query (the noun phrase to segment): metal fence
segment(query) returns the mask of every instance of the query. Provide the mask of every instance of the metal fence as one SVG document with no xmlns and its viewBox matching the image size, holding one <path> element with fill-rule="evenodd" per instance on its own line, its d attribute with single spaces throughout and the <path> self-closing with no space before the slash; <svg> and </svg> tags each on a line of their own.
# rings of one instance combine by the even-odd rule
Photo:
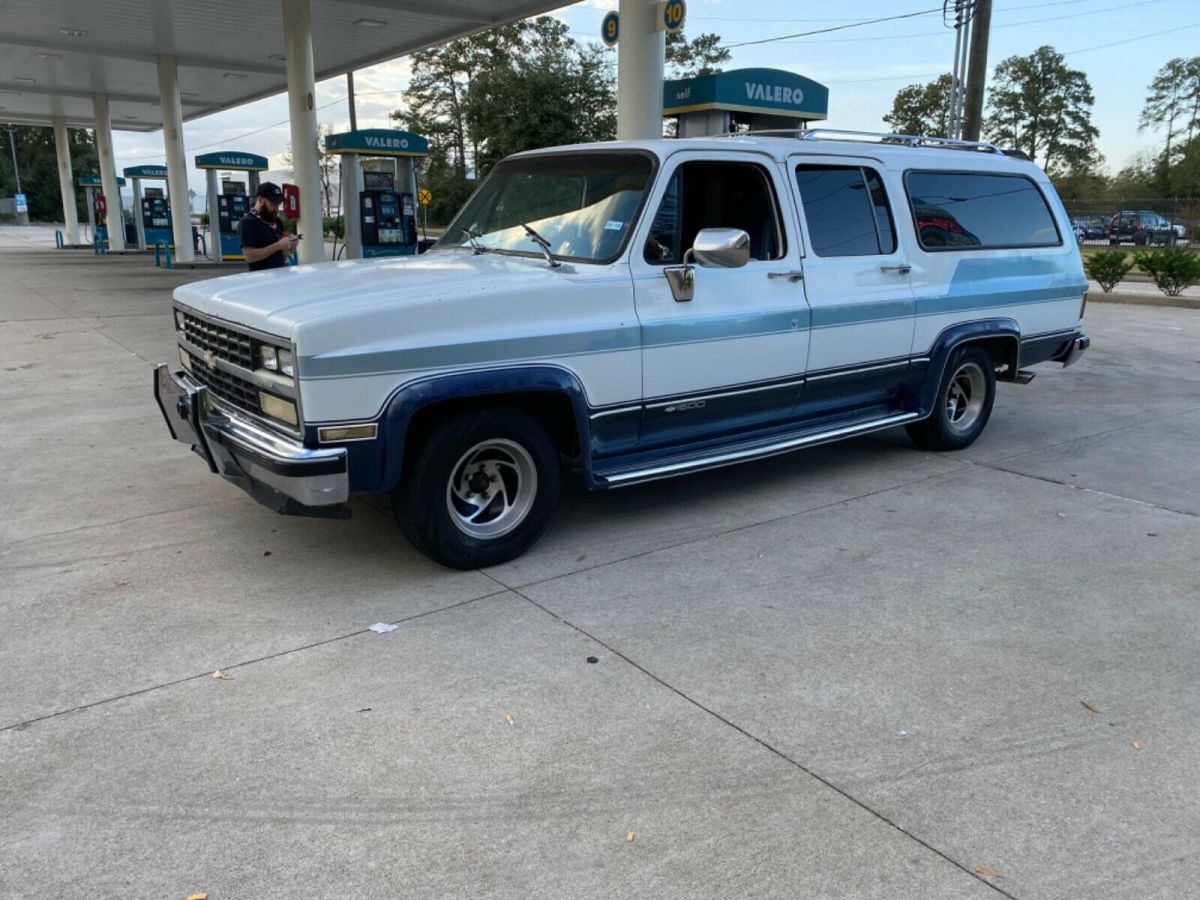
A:
<svg viewBox="0 0 1200 900">
<path fill-rule="evenodd" d="M 1137 247 L 1175 245 L 1200 250 L 1200 199 L 1174 198 L 1090 200 L 1063 200 L 1075 231 L 1076 240 L 1083 246 L 1110 247 Z"/>
</svg>

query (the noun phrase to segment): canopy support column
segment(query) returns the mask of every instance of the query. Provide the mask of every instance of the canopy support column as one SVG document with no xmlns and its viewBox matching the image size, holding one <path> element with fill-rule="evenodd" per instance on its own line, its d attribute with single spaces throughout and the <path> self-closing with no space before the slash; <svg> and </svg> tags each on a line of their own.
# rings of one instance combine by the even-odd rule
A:
<svg viewBox="0 0 1200 900">
<path fill-rule="evenodd" d="M 193 262 L 195 258 L 192 232 L 190 198 L 188 193 L 187 168 L 183 135 L 183 125 L 176 59 L 174 55 L 159 55 L 157 62 L 157 71 L 167 170 L 167 191 L 172 207 L 171 221 L 176 260 L 180 262 Z M 135 212 L 135 219 L 140 222 L 140 207 Z"/>
<path fill-rule="evenodd" d="M 325 258 L 318 147 L 318 130 L 315 109 L 315 85 L 311 27 L 310 0 L 281 0 L 286 65 L 292 156 L 295 182 L 299 188 L 301 209 L 299 232 L 304 236 L 297 248 L 300 263 L 320 262 Z"/>
<path fill-rule="evenodd" d="M 656 0 L 619 0 L 620 30 L 618 48 L 618 95 L 617 140 L 657 139 L 663 137 L 662 90 L 665 49 L 665 32 L 657 30 Z"/>
<path fill-rule="evenodd" d="M 79 244 L 79 229 L 69 139 L 65 118 L 60 116 L 53 119 L 53 126 L 60 191 L 62 197 L 64 224 L 64 243 L 68 245 Z"/>
<path fill-rule="evenodd" d="M 116 173 L 108 95 L 96 92 L 93 96 L 95 132 L 102 186 L 107 208 L 106 217 L 109 249 L 116 252 L 125 251 L 125 231 L 120 192 Z"/>
<path fill-rule="evenodd" d="M 134 214 L 135 231 L 139 248 L 144 250 L 147 249 L 144 225 L 144 221 L 142 215 L 142 196 L 141 179 L 137 177 L 132 177 L 133 208 Z"/>
</svg>

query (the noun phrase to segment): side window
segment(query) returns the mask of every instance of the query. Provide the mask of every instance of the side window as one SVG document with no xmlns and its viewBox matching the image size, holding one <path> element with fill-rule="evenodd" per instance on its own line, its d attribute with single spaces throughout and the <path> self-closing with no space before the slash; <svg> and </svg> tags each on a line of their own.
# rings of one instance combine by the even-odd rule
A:
<svg viewBox="0 0 1200 900">
<path fill-rule="evenodd" d="M 895 228 L 882 181 L 875 170 L 859 166 L 799 165 L 795 172 L 809 233 L 809 240 L 813 253 L 823 257 L 877 255 L 894 253 L 896 246 Z"/>
<path fill-rule="evenodd" d="M 926 250 L 1003 248 L 1057 246 L 1063 242 L 1040 189 L 1029 178 L 1019 175 L 949 172 L 914 172 L 907 173 L 906 184 L 911 210 L 920 245 Z"/>
<path fill-rule="evenodd" d="M 750 238 L 750 257 L 756 260 L 779 259 L 786 253 L 786 244 L 781 230 L 779 208 L 769 176 L 761 166 L 749 163 L 695 161 L 682 163 L 672 175 L 652 224 L 644 250 L 644 259 L 651 264 L 678 264 L 694 242 L 697 233 L 704 228 L 736 228 L 746 231 Z"/>
</svg>

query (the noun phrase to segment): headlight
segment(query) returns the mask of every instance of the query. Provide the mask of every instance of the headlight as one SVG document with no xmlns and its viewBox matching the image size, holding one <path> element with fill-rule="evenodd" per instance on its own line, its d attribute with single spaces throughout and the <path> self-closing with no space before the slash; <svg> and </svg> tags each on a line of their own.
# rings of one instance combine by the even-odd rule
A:
<svg viewBox="0 0 1200 900">
<path fill-rule="evenodd" d="M 273 346 L 267 345 L 261 345 L 259 351 L 260 361 L 263 368 L 272 371 L 278 371 L 277 349 Z"/>
<path fill-rule="evenodd" d="M 175 321 L 178 332 L 184 332 L 186 323 L 185 317 L 181 310 L 176 309 L 174 312 Z"/>
<path fill-rule="evenodd" d="M 293 356 L 291 350 L 277 349 L 276 354 L 278 369 L 282 374 L 289 376 L 294 376 Z"/>
</svg>

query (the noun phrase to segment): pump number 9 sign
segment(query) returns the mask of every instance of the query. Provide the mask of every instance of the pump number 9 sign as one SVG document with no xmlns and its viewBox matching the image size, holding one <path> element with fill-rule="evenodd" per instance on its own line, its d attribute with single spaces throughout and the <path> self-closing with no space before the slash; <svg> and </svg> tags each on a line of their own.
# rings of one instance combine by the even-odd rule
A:
<svg viewBox="0 0 1200 900">
<path fill-rule="evenodd" d="M 602 18 L 601 31 L 601 36 L 604 43 L 611 47 L 617 44 L 619 36 L 619 17 L 617 12 L 610 12 Z"/>
<path fill-rule="evenodd" d="M 664 30 L 669 33 L 677 32 L 683 27 L 686 14 L 686 3 L 682 0 L 669 0 L 661 4 L 662 12 L 662 25 Z"/>
</svg>

